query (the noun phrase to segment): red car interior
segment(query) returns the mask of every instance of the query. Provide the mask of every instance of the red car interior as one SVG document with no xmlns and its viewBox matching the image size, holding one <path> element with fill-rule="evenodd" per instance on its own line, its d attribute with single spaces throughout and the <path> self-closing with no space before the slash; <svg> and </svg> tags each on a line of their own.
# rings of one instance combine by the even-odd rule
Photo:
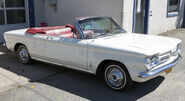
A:
<svg viewBox="0 0 185 101">
<path fill-rule="evenodd" d="M 26 32 L 26 33 L 31 34 L 42 34 L 55 36 L 59 36 L 64 37 L 73 38 L 73 30 L 74 26 L 69 24 L 65 25 L 67 26 L 60 26 L 48 27 L 34 28 L 29 28 Z"/>
</svg>

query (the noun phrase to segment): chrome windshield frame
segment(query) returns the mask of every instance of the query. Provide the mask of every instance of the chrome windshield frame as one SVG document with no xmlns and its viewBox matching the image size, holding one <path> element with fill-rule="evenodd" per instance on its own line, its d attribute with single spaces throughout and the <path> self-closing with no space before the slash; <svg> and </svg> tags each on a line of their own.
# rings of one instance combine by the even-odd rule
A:
<svg viewBox="0 0 185 101">
<path fill-rule="evenodd" d="M 103 16 L 92 16 L 94 17 L 89 17 L 78 19 L 74 22 L 75 28 L 79 31 L 81 35 L 81 39 L 85 39 L 85 36 L 81 27 L 79 23 L 81 21 L 90 19 L 99 18 L 110 18 L 114 20 L 112 21 L 115 21 L 115 23 L 116 23 L 120 26 L 118 26 L 124 33 L 128 33 L 112 18 L 113 17 Z M 74 32 L 74 34 L 75 34 L 75 33 Z"/>
<path fill-rule="evenodd" d="M 74 23 L 74 27 L 75 25 L 74 29 L 75 28 L 80 32 L 81 36 L 81 39 L 84 39 L 85 37 L 83 33 L 83 31 L 81 27 L 80 26 L 79 21 L 81 20 L 76 20 Z M 75 33 L 75 29 L 73 31 L 73 37 Z"/>
</svg>

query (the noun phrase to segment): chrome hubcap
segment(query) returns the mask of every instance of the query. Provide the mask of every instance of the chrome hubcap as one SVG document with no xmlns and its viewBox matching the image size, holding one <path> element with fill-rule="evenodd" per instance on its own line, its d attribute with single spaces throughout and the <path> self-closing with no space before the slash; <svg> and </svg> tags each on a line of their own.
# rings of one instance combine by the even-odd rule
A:
<svg viewBox="0 0 185 101">
<path fill-rule="evenodd" d="M 30 58 L 29 57 L 28 53 L 26 49 L 22 49 L 19 54 L 20 60 L 23 62 L 28 62 L 26 61 Z"/>
<path fill-rule="evenodd" d="M 121 67 L 115 66 L 109 66 L 106 72 L 106 76 L 107 80 L 112 86 L 117 88 L 123 86 L 125 83 L 125 76 L 124 72 L 119 68 Z"/>
</svg>

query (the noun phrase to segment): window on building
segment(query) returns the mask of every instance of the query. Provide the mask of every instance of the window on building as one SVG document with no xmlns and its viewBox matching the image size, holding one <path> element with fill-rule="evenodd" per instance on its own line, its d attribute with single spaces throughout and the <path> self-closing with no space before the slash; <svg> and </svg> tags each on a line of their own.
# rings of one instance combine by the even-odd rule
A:
<svg viewBox="0 0 185 101">
<path fill-rule="evenodd" d="M 4 15 L 3 2 L 4 1 L 0 0 L 0 25 L 4 25 L 5 23 Z"/>
<path fill-rule="evenodd" d="M 4 8 L 3 7 L 3 2 L 4 1 L 0 0 L 0 9 Z"/>
<path fill-rule="evenodd" d="M 25 14 L 25 10 L 7 10 L 7 24 L 12 24 L 21 23 L 25 23 L 26 21 Z"/>
<path fill-rule="evenodd" d="M 26 12 L 25 1 L 27 0 L 0 0 L 0 25 L 16 24 L 25 23 L 26 23 Z"/>
<path fill-rule="evenodd" d="M 168 0 L 168 16 L 178 16 L 179 12 L 179 5 L 180 7 L 179 3 L 180 5 L 180 0 Z"/>
<path fill-rule="evenodd" d="M 4 15 L 4 11 L 2 10 L 0 10 L 0 25 L 4 25 L 5 23 Z"/>
<path fill-rule="evenodd" d="M 6 0 L 5 5 L 6 3 L 6 7 L 25 7 L 25 1 L 23 0 Z"/>
</svg>

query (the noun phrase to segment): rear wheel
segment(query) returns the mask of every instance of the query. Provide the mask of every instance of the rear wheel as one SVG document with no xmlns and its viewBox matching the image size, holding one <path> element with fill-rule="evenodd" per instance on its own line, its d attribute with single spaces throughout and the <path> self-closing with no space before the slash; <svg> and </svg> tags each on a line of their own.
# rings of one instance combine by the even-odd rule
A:
<svg viewBox="0 0 185 101">
<path fill-rule="evenodd" d="M 31 62 L 31 58 L 27 49 L 24 45 L 20 45 L 17 52 L 18 57 L 19 61 L 23 64 L 30 64 Z"/>
<path fill-rule="evenodd" d="M 114 62 L 112 62 L 110 63 L 105 66 L 104 73 L 104 78 L 108 86 L 112 88 L 114 90 L 125 90 L 129 88 L 131 86 L 132 82 L 132 81 L 129 74 L 127 70 L 122 64 Z"/>
</svg>

